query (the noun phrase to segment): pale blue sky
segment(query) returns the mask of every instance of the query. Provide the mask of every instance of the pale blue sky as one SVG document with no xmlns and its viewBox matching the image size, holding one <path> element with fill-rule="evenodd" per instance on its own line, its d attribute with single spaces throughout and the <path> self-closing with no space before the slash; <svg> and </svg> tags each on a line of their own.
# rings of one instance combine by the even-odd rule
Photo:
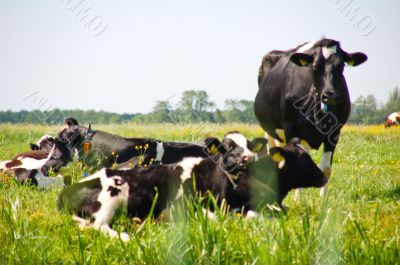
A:
<svg viewBox="0 0 400 265">
<path fill-rule="evenodd" d="M 376 28 L 368 37 L 337 10 L 338 5 L 350 0 L 278 1 L 255 0 L 251 1 L 213 0 L 191 1 L 176 0 L 104 1 L 84 0 L 82 5 L 93 8 L 107 27 L 103 33 L 96 37 L 79 21 L 68 7 L 68 1 L 74 2 L 78 0 L 44 0 L 38 1 L 0 0 L 0 110 L 10 109 L 14 110 L 27 109 L 41 105 L 30 101 L 34 98 L 23 99 L 38 90 L 37 98 L 42 97 L 48 100 L 41 109 L 49 105 L 64 109 L 80 108 L 133 113 L 150 111 L 155 101 L 172 97 L 177 101 L 184 90 L 193 89 L 205 89 L 220 108 L 226 98 L 239 98 L 254 99 L 257 91 L 257 73 L 261 59 L 266 52 L 273 49 L 287 49 L 309 40 L 319 38 L 323 35 L 341 41 L 342 48 L 349 52 L 362 51 L 368 55 L 369 60 L 359 67 L 346 69 L 345 73 L 352 100 L 361 95 L 373 94 L 380 100 L 386 100 L 389 90 L 400 83 L 399 65 L 400 61 L 400 1 L 378 1 L 354 0 L 350 5 L 362 7 L 362 12 L 373 18 Z"/>
</svg>

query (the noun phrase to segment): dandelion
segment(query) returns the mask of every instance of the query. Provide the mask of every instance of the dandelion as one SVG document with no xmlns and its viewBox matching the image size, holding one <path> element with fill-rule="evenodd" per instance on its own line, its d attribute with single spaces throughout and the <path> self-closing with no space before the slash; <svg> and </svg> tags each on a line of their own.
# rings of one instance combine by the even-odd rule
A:
<svg viewBox="0 0 400 265">
<path fill-rule="evenodd" d="M 142 149 L 144 147 L 141 145 L 140 144 L 139 149 Z"/>
<path fill-rule="evenodd" d="M 115 151 L 112 151 L 111 155 L 112 153 L 112 156 L 115 156 L 116 152 L 115 154 Z"/>
</svg>

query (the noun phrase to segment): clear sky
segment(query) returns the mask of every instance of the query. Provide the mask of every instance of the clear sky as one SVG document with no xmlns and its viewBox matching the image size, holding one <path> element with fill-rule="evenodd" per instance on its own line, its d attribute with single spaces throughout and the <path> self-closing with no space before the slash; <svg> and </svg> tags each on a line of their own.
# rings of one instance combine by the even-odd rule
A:
<svg viewBox="0 0 400 265">
<path fill-rule="evenodd" d="M 132 113 L 151 111 L 155 101 L 172 97 L 176 101 L 185 89 L 205 89 L 218 106 L 222 108 L 225 98 L 237 98 L 254 99 L 257 91 L 257 72 L 263 55 L 273 49 L 287 49 L 309 40 L 318 39 L 323 35 L 340 41 L 343 49 L 349 52 L 362 51 L 370 58 L 364 65 L 344 70 L 352 100 L 361 95 L 373 94 L 381 101 L 386 100 L 390 89 L 400 84 L 400 1 L 352 0 L 317 0 L 313 1 L 221 0 L 134 0 L 104 1 L 84 0 L 77 9 L 73 10 L 75 0 L 42 0 L 38 1 L 0 0 L 0 110 L 13 110 L 55 107 L 66 109 L 80 108 Z M 90 11 L 85 19 L 77 18 L 78 9 L 84 7 Z M 84 25 L 93 20 L 89 27 Z"/>
</svg>

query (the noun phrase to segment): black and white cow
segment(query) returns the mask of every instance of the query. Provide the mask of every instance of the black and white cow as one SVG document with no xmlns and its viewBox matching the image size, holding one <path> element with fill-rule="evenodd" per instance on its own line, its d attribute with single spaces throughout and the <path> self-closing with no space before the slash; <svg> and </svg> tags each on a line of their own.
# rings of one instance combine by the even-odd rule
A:
<svg viewBox="0 0 400 265">
<path fill-rule="evenodd" d="M 110 222 L 117 208 L 126 208 L 128 216 L 142 218 L 147 216 L 157 195 L 158 196 L 153 213 L 156 217 L 173 201 L 178 199 L 187 194 L 192 194 L 196 191 L 204 195 L 209 192 L 213 194 L 219 206 L 224 199 L 232 209 L 237 208 L 242 209 L 249 217 L 254 215 L 253 209 L 261 203 L 271 203 L 276 202 L 280 204 L 290 189 L 300 187 L 321 187 L 327 182 L 326 178 L 304 149 L 292 142 L 284 148 L 276 147 L 271 150 L 272 157 L 265 157 L 255 162 L 250 162 L 243 164 L 244 160 L 238 157 L 237 153 L 225 149 L 226 145 L 222 144 L 215 138 L 208 138 L 206 142 L 210 152 L 215 153 L 214 157 L 202 158 L 186 158 L 177 164 L 169 165 L 155 165 L 148 168 L 138 168 L 130 170 L 123 170 L 103 169 L 78 183 L 63 189 L 58 198 L 58 209 L 67 209 L 74 214 L 74 219 L 84 226 L 98 229 L 112 237 L 119 237 L 124 241 L 129 241 L 129 235 L 125 233 L 119 234 L 110 228 Z M 236 166 L 232 165 L 236 160 Z M 263 189 L 262 185 L 268 187 Z"/>
<path fill-rule="evenodd" d="M 39 150 L 45 151 L 49 152 L 53 146 L 55 148 L 54 153 L 50 159 L 50 160 L 46 162 L 43 169 L 47 175 L 48 171 L 51 170 L 56 174 L 62 167 L 66 165 L 73 160 L 73 155 L 74 155 L 73 151 L 65 142 L 61 141 L 57 138 L 53 138 L 52 136 L 48 135 L 43 135 L 36 144 L 30 143 L 30 147 L 32 151 Z"/>
<path fill-rule="evenodd" d="M 65 143 L 72 149 L 77 150 L 78 156 L 90 165 L 92 161 L 97 164 L 100 158 L 100 167 L 110 167 L 117 163 L 117 168 L 124 169 L 133 168 L 139 163 L 143 166 L 148 166 L 153 163 L 169 164 L 178 162 L 185 158 L 192 157 L 200 157 L 204 158 L 210 156 L 207 148 L 203 145 L 191 143 L 179 142 L 166 142 L 150 138 L 127 138 L 105 132 L 98 130 L 95 131 L 79 125 L 75 118 L 70 118 L 65 121 L 66 126 L 58 134 L 57 139 Z M 236 150 L 246 159 L 252 159 L 257 155 L 248 150 L 255 146 L 263 143 L 264 139 L 257 138 L 250 142 L 238 132 L 232 132 L 226 135 L 226 139 L 234 137 L 230 140 L 223 143 L 238 141 Z M 91 134 L 90 138 L 90 150 L 85 154 L 84 146 L 88 134 Z"/>
<path fill-rule="evenodd" d="M 352 66 L 360 65 L 368 59 L 364 53 L 348 53 L 342 50 L 339 42 L 329 39 L 322 40 L 309 42 L 292 49 L 284 51 L 272 51 L 263 58 L 259 73 L 259 87 L 254 106 L 255 114 L 262 128 L 266 131 L 270 146 L 274 146 L 294 137 L 303 139 L 314 149 L 318 149 L 322 143 L 324 148 L 320 165 L 321 169 L 328 178 L 331 174 L 332 157 L 339 138 L 340 130 L 349 117 L 351 106 L 348 89 L 343 74 L 345 64 Z M 325 193 L 322 188 L 321 194 Z"/>
</svg>

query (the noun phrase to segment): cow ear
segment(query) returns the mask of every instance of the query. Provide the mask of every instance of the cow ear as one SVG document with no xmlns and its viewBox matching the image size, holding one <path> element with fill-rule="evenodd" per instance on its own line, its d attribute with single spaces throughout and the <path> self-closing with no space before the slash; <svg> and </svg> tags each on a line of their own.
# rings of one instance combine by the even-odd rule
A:
<svg viewBox="0 0 400 265">
<path fill-rule="evenodd" d="M 279 147 L 273 147 L 269 150 L 271 159 L 276 162 L 280 162 L 285 160 L 285 150 L 283 148 Z"/>
<path fill-rule="evenodd" d="M 268 140 L 264 138 L 254 138 L 250 143 L 250 150 L 253 152 L 257 153 L 264 149 L 268 142 Z"/>
<path fill-rule="evenodd" d="M 39 150 L 40 149 L 38 145 L 31 143 L 30 144 L 30 148 L 32 151 Z"/>
<path fill-rule="evenodd" d="M 70 117 L 66 119 L 65 118 L 64 124 L 68 126 L 69 127 L 73 125 L 78 126 L 79 124 L 75 118 L 71 117 Z"/>
<path fill-rule="evenodd" d="M 302 53 L 296 53 L 292 55 L 291 54 L 290 61 L 291 61 L 297 65 L 300 66 L 307 66 L 311 64 L 314 60 L 314 57 L 315 56 Z"/>
<path fill-rule="evenodd" d="M 275 162 L 278 163 L 278 166 L 281 170 L 285 164 L 286 161 L 285 156 L 285 150 L 279 147 L 274 147 L 269 150 L 271 159 Z"/>
<path fill-rule="evenodd" d="M 368 58 L 365 54 L 360 52 L 356 52 L 356 53 L 347 54 L 345 57 L 345 62 L 346 62 L 348 66 L 357 66 L 365 62 Z"/>
<path fill-rule="evenodd" d="M 216 138 L 210 137 L 211 138 L 206 138 L 205 141 L 204 141 L 208 151 L 211 155 L 214 155 L 218 153 L 219 152 L 223 152 L 225 149 L 222 145 L 220 141 Z"/>
</svg>

